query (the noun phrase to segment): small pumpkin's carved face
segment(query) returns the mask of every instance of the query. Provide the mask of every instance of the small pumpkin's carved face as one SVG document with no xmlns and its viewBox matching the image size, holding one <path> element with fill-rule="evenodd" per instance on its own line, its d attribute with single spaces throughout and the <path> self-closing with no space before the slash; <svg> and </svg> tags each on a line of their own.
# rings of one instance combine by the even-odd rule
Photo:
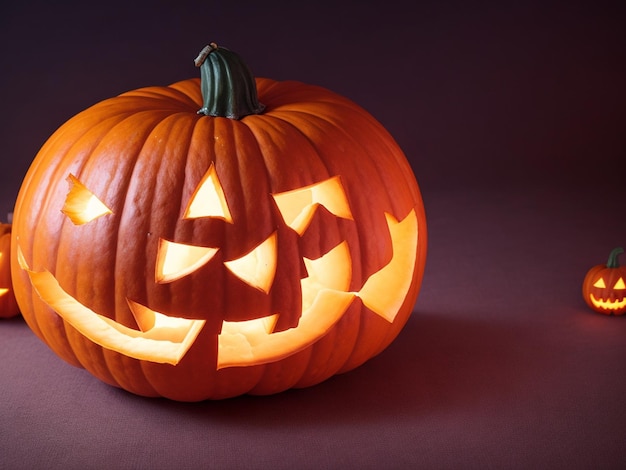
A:
<svg viewBox="0 0 626 470">
<path fill-rule="evenodd" d="M 626 309 L 626 285 L 624 281 L 624 277 L 620 276 L 615 279 L 616 276 L 610 274 L 605 276 L 601 276 L 592 284 L 593 288 L 589 292 L 589 298 L 592 304 L 597 308 L 605 311 L 618 313 Z"/>
<path fill-rule="evenodd" d="M 258 365 L 278 360 L 293 354 L 314 343 L 339 321 L 354 300 L 358 298 L 375 313 L 391 323 L 401 307 L 410 285 L 417 249 L 417 217 L 412 211 L 401 222 L 386 214 L 393 255 L 390 261 L 366 280 L 358 291 L 351 291 L 352 262 L 348 245 L 344 240 L 316 259 L 302 258 L 307 273 L 298 281 L 301 294 L 300 317 L 294 326 L 275 331 L 281 312 L 259 316 L 253 312 L 244 319 L 229 320 L 229 313 L 224 314 L 218 332 L 217 368 Z M 33 271 L 19 247 L 18 260 L 42 300 L 86 338 L 103 347 L 136 359 L 175 365 L 181 361 L 206 326 L 207 318 L 195 318 L 183 309 L 182 316 L 174 316 L 167 312 L 159 312 L 129 296 L 125 300 L 138 328 L 125 325 L 85 305 L 68 293 L 52 273 L 46 270 Z M 272 198 L 286 226 L 299 237 L 304 236 L 317 211 L 322 208 L 337 218 L 352 220 L 353 214 L 340 178 L 335 176 L 315 184 L 268 196 Z M 265 295 L 271 293 L 277 274 L 282 240 L 279 234 L 284 228 L 263 235 L 262 240 L 234 259 L 221 259 L 221 263 L 234 279 Z M 179 282 L 205 268 L 215 261 L 221 247 L 184 243 L 155 234 L 158 238 L 153 274 L 154 284 L 163 286 Z M 215 167 L 212 163 L 190 198 L 182 216 L 182 220 L 217 219 L 228 225 L 236 224 Z M 75 176 L 71 174 L 67 177 L 70 187 L 62 211 L 77 230 L 100 219 L 114 215 L 114 211 Z M 212 309 L 209 297 L 206 301 L 208 316 Z"/>
<path fill-rule="evenodd" d="M 608 314 L 619 315 L 626 313 L 626 267 L 620 267 L 617 261 L 617 256 L 624 251 L 619 248 L 617 248 L 611 252 L 607 265 L 599 265 L 592 268 L 587 274 L 583 283 L 583 296 L 588 305 L 597 312 Z"/>
</svg>

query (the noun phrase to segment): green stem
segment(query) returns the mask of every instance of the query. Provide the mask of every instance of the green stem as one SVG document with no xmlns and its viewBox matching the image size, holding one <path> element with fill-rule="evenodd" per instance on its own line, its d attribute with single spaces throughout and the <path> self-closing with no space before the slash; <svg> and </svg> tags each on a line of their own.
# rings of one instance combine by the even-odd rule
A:
<svg viewBox="0 0 626 470">
<path fill-rule="evenodd" d="M 624 248 L 618 247 L 613 249 L 610 253 L 607 264 L 607 268 L 617 268 L 621 265 L 619 265 L 618 256 L 624 252 Z"/>
<path fill-rule="evenodd" d="M 248 115 L 261 113 L 265 107 L 258 99 L 255 79 L 250 70 L 239 55 L 223 47 L 218 47 L 214 42 L 203 49 L 195 60 L 195 65 L 201 69 L 201 88 L 203 99 L 203 107 L 197 112 L 208 116 L 223 117 L 233 119 L 240 119 Z"/>
</svg>

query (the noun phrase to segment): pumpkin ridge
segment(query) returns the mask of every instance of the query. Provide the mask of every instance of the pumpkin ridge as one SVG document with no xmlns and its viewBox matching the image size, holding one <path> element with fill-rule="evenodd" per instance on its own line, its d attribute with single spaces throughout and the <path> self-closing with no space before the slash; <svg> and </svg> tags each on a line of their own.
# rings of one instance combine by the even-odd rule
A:
<svg viewBox="0 0 626 470">
<path fill-rule="evenodd" d="M 262 157 L 258 143 L 247 125 L 241 125 L 241 121 L 229 119 L 227 122 L 230 130 L 226 133 L 231 140 L 234 151 L 233 160 L 237 162 L 234 166 L 234 176 L 233 180 L 238 183 L 237 194 L 240 194 L 242 199 L 241 203 L 244 208 L 250 208 L 251 202 L 258 196 L 248 191 L 254 187 L 248 182 L 255 181 L 259 184 L 264 181 L 269 185 L 265 163 Z M 251 228 L 247 226 L 250 222 L 251 216 L 250 211 L 246 211 L 245 216 L 245 220 L 246 226 L 244 231 L 249 234 L 252 233 Z M 260 218 L 266 218 L 273 219 L 271 212 Z M 257 173 L 258 170 L 264 171 L 262 176 Z M 262 239 L 266 237 L 263 235 L 255 235 Z M 274 223 L 269 223 L 267 227 L 272 227 Z M 271 192 L 271 186 L 267 192 Z M 254 175 L 247 176 L 252 173 Z"/>
<path fill-rule="evenodd" d="M 317 341 L 312 347 L 311 361 L 315 358 L 318 363 L 317 355 L 325 355 L 328 357 L 323 362 L 323 367 L 320 372 L 319 366 L 315 371 L 308 366 L 305 375 L 303 375 L 295 386 L 299 388 L 307 387 L 319 383 L 324 380 L 323 377 L 335 375 L 341 373 L 353 354 L 357 344 L 360 331 L 362 303 L 359 301 L 352 304 L 346 313 L 329 333 Z M 341 355 L 337 357 L 337 340 L 342 343 L 346 341 L 346 336 L 351 342 L 341 349 Z M 350 367 L 343 372 L 353 369 Z"/>
<path fill-rule="evenodd" d="M 111 378 L 111 385 L 128 390 L 130 390 L 137 394 L 144 396 L 153 397 L 159 396 L 158 392 L 152 385 L 148 379 L 142 363 L 134 359 L 126 357 L 116 352 L 100 347 L 99 351 L 106 365 L 107 370 L 105 371 Z M 103 381 L 107 382 L 105 379 L 101 378 Z"/>
<path fill-rule="evenodd" d="M 331 118 L 325 120 L 325 114 L 317 110 L 313 112 L 306 109 L 299 109 L 294 106 L 290 109 L 282 108 L 272 110 L 272 113 L 286 112 L 291 113 L 307 113 L 307 119 L 322 119 L 327 121 L 331 127 L 335 128 L 361 147 L 364 155 L 371 156 L 370 160 L 377 168 L 376 175 L 386 176 L 389 171 L 389 162 L 393 162 L 397 169 L 393 176 L 387 176 L 394 184 L 384 184 L 387 190 L 397 188 L 399 180 L 403 182 L 402 187 L 411 188 L 417 185 L 411 168 L 401 150 L 397 145 L 393 145 L 390 134 L 370 115 L 356 104 L 348 102 L 342 104 L 343 112 L 351 114 L 344 117 L 347 122 L 354 123 L 359 121 L 367 125 L 368 133 L 363 132 L 364 125 L 354 125 L 355 128 L 359 127 L 364 138 L 357 138 L 354 134 L 347 132 L 345 128 Z M 397 198 L 388 193 L 392 213 L 398 218 L 404 218 L 412 207 L 404 208 L 396 207 L 393 203 Z M 384 151 L 377 152 L 373 156 L 369 147 L 361 142 L 375 142 L 377 146 L 384 146 Z M 418 190 L 413 192 L 413 200 L 422 200 Z M 336 114 L 329 113 L 330 116 L 336 118 Z"/>
<path fill-rule="evenodd" d="M 289 178 L 284 177 L 281 179 L 289 179 L 289 186 L 287 187 L 284 182 L 279 183 L 269 178 L 271 188 L 274 193 L 278 193 L 290 190 L 294 187 L 303 187 L 333 176 L 329 171 L 325 162 L 323 162 L 318 149 L 314 141 L 298 126 L 293 122 L 279 115 L 272 113 L 266 113 L 262 118 L 248 119 L 244 121 L 249 127 L 255 136 L 258 143 L 261 139 L 260 133 L 264 133 L 263 141 L 274 146 L 272 149 L 264 149 L 260 146 L 261 152 L 267 169 L 271 168 L 274 173 L 280 171 L 285 162 L 277 157 L 271 160 L 272 165 L 268 165 L 269 157 L 266 150 L 272 150 L 279 147 L 273 141 L 273 135 L 278 131 L 284 132 L 286 127 L 297 134 L 308 143 L 309 150 L 307 152 L 307 156 L 301 159 L 310 165 L 305 169 L 298 166 L 297 171 L 291 170 L 289 173 Z M 315 163 L 322 166 L 324 170 L 323 174 L 317 169 L 311 161 L 311 157 L 315 157 Z M 314 176 L 310 173 L 315 170 Z M 302 176 L 309 177 L 304 180 Z M 298 150 L 302 150 L 301 146 Z M 276 179 L 276 175 L 272 178 Z M 290 138 L 290 135 L 285 138 Z"/>
<path fill-rule="evenodd" d="M 202 98 L 200 82 L 200 77 L 196 78 L 192 78 L 178 81 L 171 84 L 168 87 L 173 89 L 184 95 L 186 103 L 188 101 L 191 107 L 193 107 L 194 113 L 197 113 L 197 109 L 202 105 Z"/>
<path fill-rule="evenodd" d="M 146 113 L 150 114 L 155 113 L 174 114 L 180 112 L 185 112 L 191 114 L 195 114 L 190 107 L 185 106 L 184 102 L 173 100 L 175 99 L 160 98 L 156 95 L 127 95 L 123 94 L 118 96 L 103 100 L 91 106 L 77 115 L 68 122 L 71 122 L 84 116 L 96 115 L 104 119 L 114 116 L 123 115 L 133 115 L 142 113 Z"/>
<path fill-rule="evenodd" d="M 379 206 L 379 210 L 365 210 L 352 208 L 353 212 L 360 212 L 362 224 L 355 224 L 357 240 L 350 240 L 351 250 L 360 254 L 357 266 L 355 257 L 352 258 L 353 263 L 353 281 L 352 290 L 358 290 L 370 274 L 376 271 L 385 264 L 385 260 L 381 259 L 376 262 L 377 268 L 368 268 L 369 263 L 365 263 L 373 254 L 363 247 L 362 240 L 367 238 L 363 232 L 364 228 L 376 225 L 368 217 L 374 212 L 380 217 L 384 217 L 385 209 L 379 197 L 375 200 L 358 197 L 354 197 L 351 192 L 357 190 L 348 186 L 345 190 L 349 197 L 358 206 Z M 293 119 L 285 119 L 303 132 L 306 126 L 302 126 L 302 122 L 322 134 L 328 134 L 329 131 L 335 132 L 341 136 L 341 142 L 352 149 L 359 149 L 352 152 L 362 155 L 360 161 L 364 163 L 373 160 L 366 147 L 344 128 L 339 128 L 332 122 L 327 120 L 322 116 L 309 116 L 306 112 L 292 111 L 288 115 Z M 344 159 L 331 161 L 328 157 L 329 151 L 320 147 L 311 136 L 308 136 L 321 160 L 323 160 L 329 174 L 344 174 L 347 170 L 341 167 L 345 164 Z M 375 179 L 375 186 L 385 187 L 378 173 L 361 170 L 362 174 L 356 178 L 370 185 L 371 177 Z M 389 204 L 387 190 L 385 186 L 386 203 Z M 389 252 L 384 258 L 388 260 L 390 256 Z M 299 118 L 297 124 L 293 118 Z M 320 121 L 324 125 L 319 125 Z"/>
<path fill-rule="evenodd" d="M 115 116 L 99 122 L 95 127 L 84 126 L 77 129 L 74 123 L 79 122 L 74 119 L 55 132 L 52 137 L 54 141 L 42 148 L 35 160 L 37 164 L 32 167 L 25 178 L 29 183 L 26 189 L 32 184 L 36 184 L 42 179 L 47 180 L 64 181 L 65 178 L 59 178 L 60 173 L 65 173 L 66 161 L 74 158 L 74 149 L 78 148 L 83 143 L 82 139 L 90 133 L 98 134 L 97 130 L 103 127 L 108 128 L 117 124 L 121 118 Z M 40 264 L 39 258 L 45 263 L 51 262 L 45 269 L 54 269 L 55 273 L 58 265 L 57 251 L 62 239 L 53 239 L 55 248 L 51 250 L 42 247 L 47 251 L 55 254 L 54 258 L 49 261 L 46 255 L 38 255 L 32 237 L 15 241 L 24 252 L 30 254 L 31 264 L 35 265 Z M 35 307 L 33 316 L 27 314 L 23 317 L 28 320 L 29 324 L 34 323 L 38 336 L 48 344 L 57 344 L 57 337 L 43 327 L 39 325 L 42 320 L 42 309 Z M 78 129 L 78 138 L 70 140 L 71 144 L 64 147 L 62 155 L 54 167 L 48 169 L 44 167 L 51 153 L 58 158 L 58 152 L 54 143 L 67 138 L 67 133 L 75 134 Z M 19 213 L 22 206 L 32 207 L 32 192 L 21 190 L 16 203 L 16 217 Z M 54 199 L 52 193 L 45 193 L 44 202 L 37 204 L 40 214 L 49 209 Z M 38 232 L 42 230 L 40 224 L 44 223 L 45 217 L 32 217 L 32 227 L 26 230 Z M 62 347 L 66 358 L 71 363 L 77 363 L 78 359 L 71 348 Z M 31 291 L 29 303 L 38 302 L 37 295 Z M 42 322 L 46 323 L 48 314 L 46 308 Z M 25 201 L 23 195 L 28 193 L 31 197 Z M 67 336 L 64 332 L 61 342 L 66 341 Z M 71 354 L 71 358 L 65 355 Z M 40 194 L 35 190 L 36 195 Z M 62 232 L 63 224 L 60 229 Z"/>
<path fill-rule="evenodd" d="M 339 374 L 347 372 L 355 368 L 354 360 L 353 358 L 358 351 L 360 341 L 358 340 L 362 337 L 364 326 L 364 310 L 363 312 L 364 306 L 361 300 L 359 298 L 352 307 L 354 311 L 349 319 L 350 323 L 345 328 L 350 330 L 354 339 L 351 343 L 349 348 L 345 351 L 345 356 L 336 369 L 335 374 Z M 348 321 L 346 318 L 346 324 Z"/>
<path fill-rule="evenodd" d="M 185 92 L 185 87 L 181 85 L 189 81 L 192 89 L 194 83 L 194 79 L 188 79 L 165 86 L 160 86 L 146 87 L 126 92 L 113 99 L 132 98 L 143 104 L 145 99 L 145 104 L 158 104 L 159 107 L 149 109 L 167 109 L 171 106 L 172 109 L 178 109 L 182 112 L 188 112 L 196 115 L 196 107 L 199 106 L 194 97 Z M 165 107 L 166 102 L 169 105 Z"/>
<path fill-rule="evenodd" d="M 154 178 L 159 182 L 161 174 L 170 172 L 172 163 L 167 154 L 166 143 L 161 148 L 153 149 L 151 140 L 158 138 L 157 133 L 169 136 L 166 142 L 176 140 L 172 135 L 177 125 L 184 128 L 187 135 L 179 140 L 186 144 L 186 150 L 180 152 L 182 156 L 178 159 L 179 171 L 184 173 L 189 149 L 189 139 L 196 124 L 190 130 L 179 121 L 198 121 L 197 116 L 186 113 L 176 113 L 165 116 L 144 132 L 141 146 L 134 156 L 134 161 L 128 165 L 128 177 L 123 179 L 125 185 L 117 191 L 124 196 L 113 231 L 117 234 L 114 238 L 116 245 L 112 270 L 115 274 L 114 288 L 116 293 L 115 320 L 127 324 L 131 322 L 137 327 L 136 323 L 126 304 L 126 298 L 146 298 L 146 304 L 150 305 L 151 289 L 154 282 L 154 273 L 146 272 L 142 283 L 135 278 L 127 279 L 127 272 L 137 270 L 136 266 L 128 267 L 128 253 L 131 248 L 136 253 L 134 265 L 147 266 L 146 260 L 151 259 L 149 251 L 153 248 L 147 241 L 152 237 L 170 237 L 170 233 L 160 233 L 157 229 L 161 224 L 161 218 L 156 217 L 155 205 L 161 200 L 156 194 L 161 191 L 159 184 L 133 189 L 137 181 Z M 136 232 L 140 230 L 146 234 L 146 242 L 142 245 L 120 246 L 120 242 L 128 239 L 128 232 Z M 133 199 L 138 197 L 149 202 L 142 209 L 140 215 L 143 226 L 138 225 L 134 207 L 136 204 Z M 171 201 L 180 200 L 184 185 L 182 180 L 176 194 L 172 194 Z M 171 294 L 171 285 L 160 286 Z M 121 319 L 118 312 L 124 312 L 127 316 Z M 178 205 L 175 210 L 177 217 L 181 210 Z M 158 150 L 161 154 L 154 156 L 154 150 Z"/>
<path fill-rule="evenodd" d="M 266 106 L 264 113 L 265 115 L 270 108 L 268 103 L 268 99 L 272 99 L 273 94 L 279 89 L 281 88 L 281 82 L 270 78 L 264 77 L 255 77 L 257 91 L 259 98 Z"/>
<path fill-rule="evenodd" d="M 266 105 L 266 109 L 263 114 L 271 113 L 276 110 L 290 110 L 293 108 L 302 109 L 308 106 L 316 104 L 323 105 L 327 108 L 341 107 L 346 106 L 361 109 L 361 107 L 349 99 L 338 94 L 322 86 L 307 84 L 294 80 L 287 80 L 283 81 L 275 81 L 274 85 L 264 88 L 263 92 L 259 91 L 259 95 Z M 259 80 L 270 80 L 268 79 L 256 79 Z"/>
<path fill-rule="evenodd" d="M 223 161 L 222 168 L 230 168 L 223 183 L 225 192 L 230 194 L 233 205 L 235 224 L 238 228 L 234 235 L 224 239 L 224 256 L 228 259 L 241 256 L 233 251 L 232 247 L 240 247 L 236 250 L 242 255 L 251 247 L 256 246 L 277 229 L 277 222 L 269 203 L 271 188 L 264 159 L 255 136 L 250 130 L 249 126 L 244 123 L 245 119 L 240 120 L 217 118 L 216 125 L 216 133 L 227 139 L 226 148 L 232 152 L 228 154 L 216 150 L 216 164 Z M 273 307 L 276 290 L 271 288 L 279 279 L 275 277 L 274 282 L 267 294 L 261 297 L 255 307 L 255 315 L 266 316 L 281 312 L 274 312 Z M 231 300 L 237 287 L 227 282 L 224 291 L 224 301 Z M 219 130 L 218 123 L 224 126 L 222 131 Z M 238 220 L 236 213 L 241 214 Z M 224 162 L 229 158 L 229 163 Z"/>
<path fill-rule="evenodd" d="M 119 386 L 119 382 L 113 373 L 112 369 L 108 363 L 105 351 L 79 334 L 69 323 L 63 320 L 63 325 L 68 343 L 76 357 L 79 364 L 83 368 L 106 383 L 113 385 Z"/>
<path fill-rule="evenodd" d="M 102 163 L 93 160 L 102 157 L 107 158 L 110 153 L 115 151 L 108 143 L 117 133 L 125 131 L 127 127 L 132 128 L 134 132 L 138 133 L 135 138 L 137 151 L 124 150 L 126 154 L 124 160 L 127 175 L 132 175 L 139 155 L 147 138 L 153 130 L 163 119 L 163 115 L 153 116 L 148 122 L 146 112 L 140 112 L 127 116 L 98 138 L 98 142 L 91 150 L 89 164 L 84 165 L 77 173 L 78 178 L 87 180 L 96 172 L 101 171 Z M 121 173 L 121 165 L 116 165 L 116 171 L 121 184 L 110 181 L 100 189 L 98 196 L 107 200 L 112 199 L 121 199 L 120 194 L 127 194 L 131 179 Z M 115 233 L 119 233 L 121 218 L 124 212 L 125 202 L 116 204 L 114 216 L 107 218 L 107 222 Z M 74 285 L 69 286 L 64 283 L 64 288 L 74 296 L 78 294 L 76 284 L 83 275 L 79 271 L 73 278 Z M 67 231 L 72 232 L 77 230 L 69 220 L 64 220 L 61 229 L 63 234 Z M 118 253 L 118 237 L 112 237 L 112 243 L 109 249 L 112 253 Z M 83 292 L 82 298 L 89 299 L 94 297 L 97 292 L 95 286 L 91 285 L 91 293 Z M 108 290 L 115 292 L 115 280 L 113 276 L 109 282 Z M 114 260 L 111 264 L 112 272 L 115 272 L 118 256 L 114 255 Z M 84 266 L 87 271 L 83 276 L 87 279 L 91 279 L 89 266 Z M 59 272 L 58 265 L 55 269 L 56 277 Z M 124 140 L 124 147 L 128 146 L 129 142 Z M 60 245 L 55 252 L 62 250 Z M 111 315 L 116 316 L 114 308 Z M 73 251 L 75 247 L 68 247 Z M 65 238 L 61 237 L 62 244 Z"/>
<path fill-rule="evenodd" d="M 132 117 L 132 114 L 123 114 L 111 118 L 106 121 L 113 121 L 114 124 L 103 132 L 97 133 L 96 143 L 92 147 L 96 148 L 108 134 L 110 130 L 114 128 L 122 122 Z M 72 151 L 73 145 L 61 159 L 54 170 L 56 175 L 63 174 L 67 171 L 67 165 L 66 160 L 73 160 L 74 156 Z M 58 255 L 59 248 L 65 239 L 61 236 L 57 240 L 56 248 L 50 252 L 55 254 L 54 261 L 50 260 L 47 269 L 54 267 L 54 272 L 59 274 L 59 267 L 60 259 Z M 75 349 L 69 339 L 66 332 L 64 335 L 71 351 L 73 359 L 67 361 L 71 363 L 76 362 L 79 360 Z M 60 227 L 60 233 L 67 229 L 68 220 L 64 218 Z M 49 198 L 42 210 L 47 210 L 53 202 L 52 198 Z M 72 286 L 66 286 L 76 291 L 76 284 L 78 277 L 77 275 L 72 281 Z M 70 328 L 65 321 L 59 318 L 58 321 L 63 323 L 63 327 L 65 331 Z M 45 334 L 47 343 L 51 342 L 55 343 L 57 342 Z M 74 145 L 79 145 L 83 142 L 79 138 Z M 58 181 L 63 181 L 63 178 L 59 178 Z M 36 259 L 35 253 L 32 259 Z M 87 280 L 91 277 L 87 275 Z"/>
</svg>

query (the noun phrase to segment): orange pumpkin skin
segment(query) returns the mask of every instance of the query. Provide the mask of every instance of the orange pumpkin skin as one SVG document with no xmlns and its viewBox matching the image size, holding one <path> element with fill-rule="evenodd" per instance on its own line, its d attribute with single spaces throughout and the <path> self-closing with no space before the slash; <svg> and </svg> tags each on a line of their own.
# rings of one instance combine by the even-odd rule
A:
<svg viewBox="0 0 626 470">
<path fill-rule="evenodd" d="M 26 322 L 39 338 L 70 364 L 84 368 L 103 381 L 142 396 L 160 396 L 181 401 L 218 399 L 245 394 L 273 394 L 292 387 L 306 387 L 357 367 L 386 348 L 402 329 L 412 310 L 421 284 L 426 254 L 426 220 L 420 192 L 408 162 L 390 134 L 364 110 L 343 97 L 316 86 L 260 78 L 256 80 L 259 100 L 265 105 L 264 113 L 236 120 L 196 114 L 202 103 L 200 81 L 194 78 L 163 87 L 137 89 L 94 105 L 71 119 L 52 135 L 34 159 L 20 190 L 14 212 L 12 253 L 15 293 Z M 339 320 L 311 344 L 304 344 L 280 358 L 258 364 L 217 367 L 218 337 L 225 321 L 246 321 L 280 312 L 275 332 L 297 328 L 302 308 L 301 278 L 306 276 L 302 258 L 315 259 L 345 240 L 351 259 L 349 292 L 358 292 L 369 277 L 387 264 L 393 253 L 384 213 L 401 220 L 414 212 L 418 229 L 416 256 L 393 321 L 384 320 L 355 297 Z M 49 272 L 69 295 L 98 314 L 134 330 L 139 329 L 128 307 L 127 298 L 167 315 L 206 321 L 191 347 L 176 365 L 135 358 L 95 343 L 61 317 L 34 289 L 28 272 Z M 352 210 L 352 219 L 337 217 L 318 205 L 308 228 L 300 236 L 285 224 L 271 195 L 311 185 L 338 175 Z M 181 280 L 160 284 L 154 281 L 159 239 L 220 248 L 212 262 Z M 274 232 L 278 238 L 278 259 L 273 285 L 268 293 L 260 292 L 230 275 L 221 262 L 241 256 Z M 182 215 L 204 174 L 213 163 L 223 188 L 233 220 L 184 220 Z M 68 193 L 67 176 L 72 174 L 113 212 L 78 227 L 61 211 Z"/>
<path fill-rule="evenodd" d="M 20 314 L 14 294 L 11 280 L 10 257 L 11 231 L 11 224 L 0 224 L 0 318 L 11 318 Z"/>
<path fill-rule="evenodd" d="M 582 290 L 583 297 L 588 306 L 597 312 L 609 315 L 622 315 L 626 313 L 626 266 L 619 266 L 618 257 L 624 250 L 618 247 L 611 251 L 607 264 L 596 265 L 588 271 L 583 281 Z"/>
</svg>

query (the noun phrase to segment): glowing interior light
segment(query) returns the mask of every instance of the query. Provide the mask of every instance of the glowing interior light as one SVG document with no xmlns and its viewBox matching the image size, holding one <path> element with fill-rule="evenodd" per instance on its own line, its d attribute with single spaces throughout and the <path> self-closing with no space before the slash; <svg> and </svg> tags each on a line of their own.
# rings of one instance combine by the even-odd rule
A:
<svg viewBox="0 0 626 470">
<path fill-rule="evenodd" d="M 616 283 L 614 287 L 614 289 L 626 289 L 626 285 L 623 279 L 623 278 L 620 277 Z"/>
<path fill-rule="evenodd" d="M 605 282 L 604 282 L 603 278 L 599 278 L 593 285 L 594 287 L 599 288 L 606 288 Z"/>
<path fill-rule="evenodd" d="M 347 291 L 350 285 L 352 274 L 352 263 L 347 242 L 343 241 L 338 245 L 320 258 L 314 259 L 303 258 L 308 275 L 307 277 L 301 280 L 302 296 L 302 309 L 305 311 L 309 309 L 314 302 L 317 295 L 322 289 L 330 289 L 340 291 Z"/>
<path fill-rule="evenodd" d="M 238 322 L 230 322 L 224 321 L 222 325 L 221 335 L 235 335 L 242 334 L 246 335 L 250 334 L 254 335 L 256 332 L 260 332 L 261 334 L 268 335 L 273 332 L 279 316 L 277 313 L 269 316 Z"/>
<path fill-rule="evenodd" d="M 110 214 L 113 212 L 78 180 L 74 175 L 70 174 L 67 179 L 70 185 L 70 189 L 66 197 L 64 205 L 61 211 L 68 216 L 75 225 L 82 225 L 104 215 Z"/>
<path fill-rule="evenodd" d="M 212 163 L 209 169 L 197 187 L 188 205 L 184 214 L 184 218 L 188 219 L 206 217 L 214 217 L 222 219 L 232 224 L 233 221 L 228 207 L 223 189 L 217 175 L 214 165 Z"/>
<path fill-rule="evenodd" d="M 192 273 L 205 264 L 213 257 L 219 248 L 206 247 L 176 243 L 161 239 L 159 244 L 156 263 L 155 279 L 157 283 L 166 283 L 174 281 Z"/>
<path fill-rule="evenodd" d="M 246 283 L 266 293 L 268 293 L 272 285 L 276 271 L 277 261 L 277 235 L 275 231 L 273 234 L 247 254 L 240 258 L 225 262 L 225 266 L 234 274 Z"/>
<path fill-rule="evenodd" d="M 391 261 L 382 269 L 371 275 L 357 294 L 368 308 L 388 321 L 393 322 L 405 299 L 412 281 L 413 267 L 416 261 L 418 241 L 418 229 L 417 218 L 413 209 L 405 219 L 399 222 L 390 214 L 385 213 L 392 241 L 393 252 Z M 394 291 L 395 295 L 388 294 Z"/>
<path fill-rule="evenodd" d="M 273 195 L 285 223 L 299 234 L 302 235 L 310 223 L 317 207 L 321 205 L 334 215 L 338 217 L 349 219 L 353 219 L 346 195 L 339 177 L 336 176 L 316 184 L 302 188 Z"/>
</svg>

